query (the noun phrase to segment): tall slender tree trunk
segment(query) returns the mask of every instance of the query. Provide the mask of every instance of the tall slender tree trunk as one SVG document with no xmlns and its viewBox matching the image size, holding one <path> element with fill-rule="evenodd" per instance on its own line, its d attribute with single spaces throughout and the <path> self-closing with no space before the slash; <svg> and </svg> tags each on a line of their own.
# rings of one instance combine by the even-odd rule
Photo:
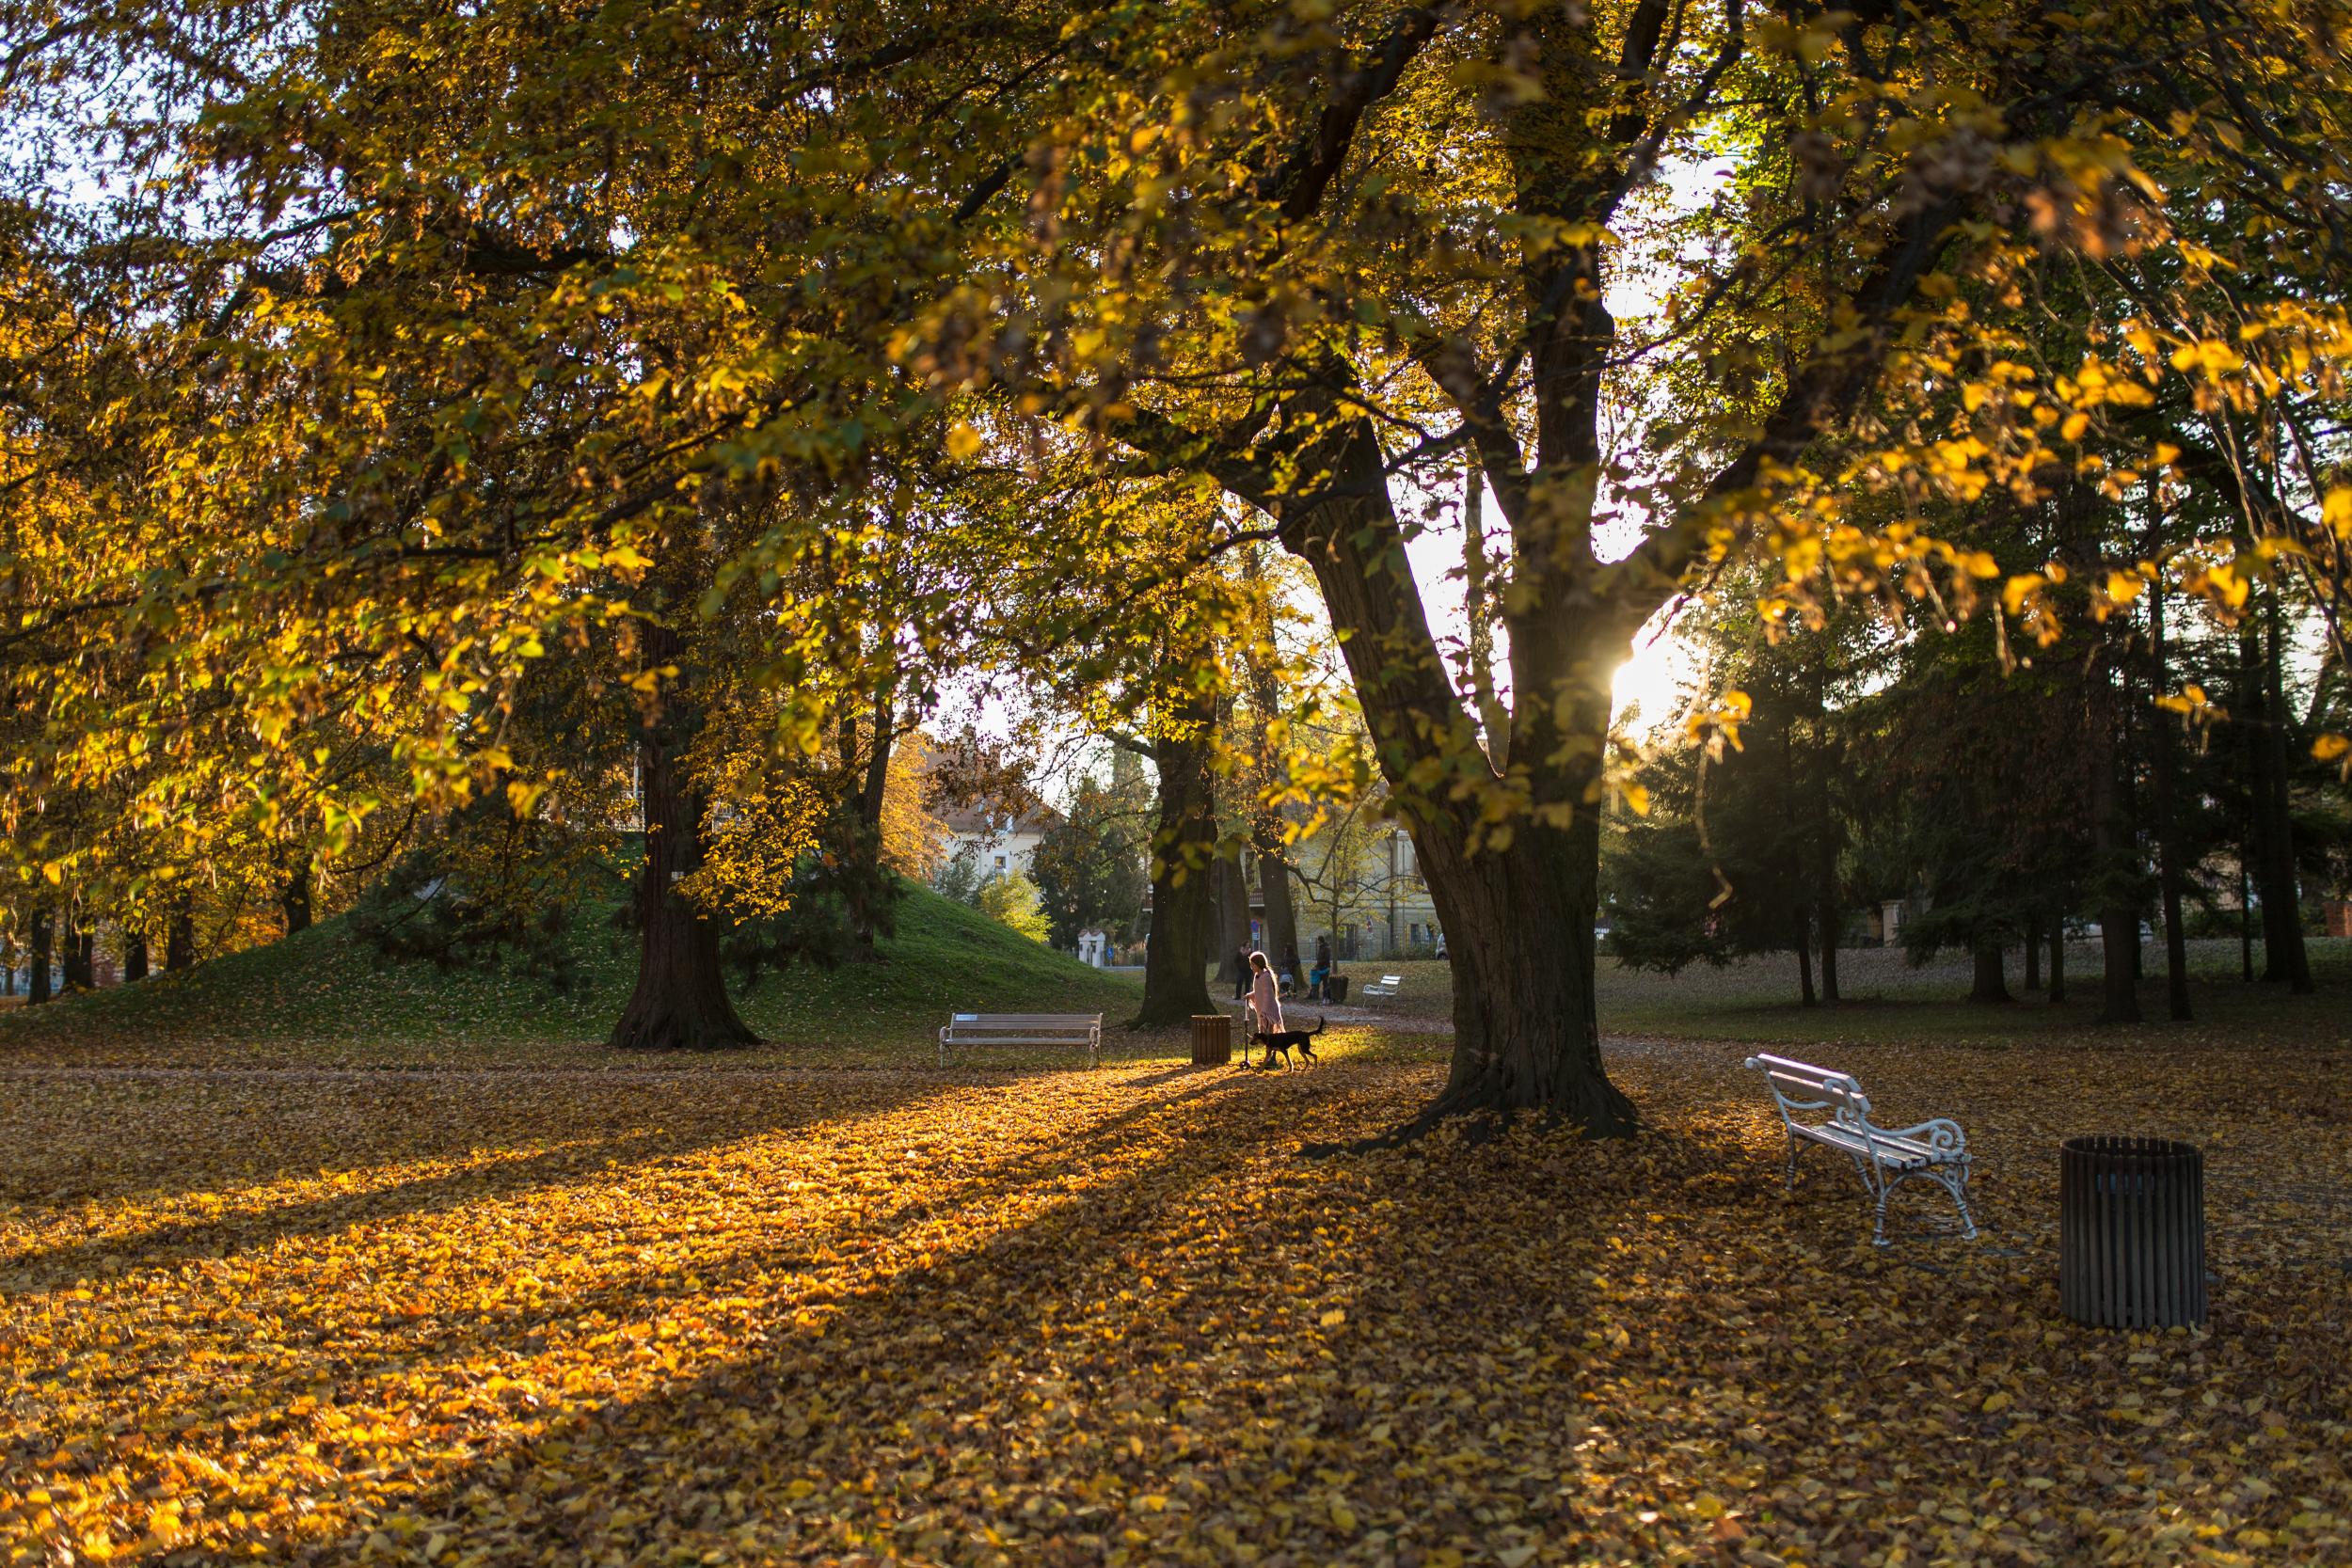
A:
<svg viewBox="0 0 2352 1568">
<path fill-rule="evenodd" d="M 633 900 L 641 951 L 635 985 L 609 1040 L 622 1049 L 706 1049 L 757 1044 L 759 1038 L 737 1014 L 724 985 L 718 927 L 673 887 L 702 864 L 701 832 L 707 801 L 681 774 L 679 760 L 693 728 L 683 683 L 675 684 L 641 719 L 638 740 L 639 789 L 644 827 L 644 850 Z M 683 639 L 671 627 L 649 622 L 640 637 L 646 668 L 682 663 Z"/>
<path fill-rule="evenodd" d="M 1819 924 L 1822 1002 L 1833 1005 L 1839 1001 L 1838 940 L 1841 916 L 1837 873 L 1838 842 L 1832 790 L 1835 752 L 1829 732 L 1826 709 L 1826 671 L 1817 667 L 1812 690 L 1812 799 L 1815 904 Z"/>
<path fill-rule="evenodd" d="M 2241 952 L 2241 983 L 2251 984 L 2257 979 L 2253 958 L 2253 899 L 2248 863 L 2251 853 L 2242 834 L 2238 870 L 2238 891 L 2240 906 L 2239 930 Z"/>
<path fill-rule="evenodd" d="M 1296 909 L 1290 882 L 1291 874 L 1279 815 L 1261 814 L 1252 844 L 1259 870 L 1263 909 L 1264 946 L 1271 963 L 1280 969 L 1299 954 Z"/>
<path fill-rule="evenodd" d="M 1974 1003 L 1992 1004 L 2007 1004 L 2013 1000 L 2006 985 L 2003 944 L 1997 936 L 1979 938 L 1972 947 L 1973 972 L 1969 1000 Z"/>
<path fill-rule="evenodd" d="M 1285 824 L 1280 809 L 1264 804 L 1263 795 L 1251 807 L 1251 849 L 1258 866 L 1263 912 L 1263 948 L 1279 972 L 1298 956 L 1297 917 L 1290 883 L 1289 847 L 1285 842 Z M 1269 607 L 1245 655 L 1253 721 L 1256 757 L 1261 782 L 1271 786 L 1285 768 L 1274 741 L 1276 721 L 1284 704 L 1279 673 L 1271 660 L 1259 653 L 1259 639 L 1271 647 L 1275 632 Z"/>
<path fill-rule="evenodd" d="M 0 996 L 12 997 L 16 994 L 16 968 L 20 956 L 18 947 L 13 936 L 0 938 Z"/>
<path fill-rule="evenodd" d="M 2138 916 L 2138 904 L 2125 894 L 2137 873 L 2122 813 L 2113 739 L 2113 711 L 2106 669 L 2094 669 L 2092 784 L 2093 844 L 2102 938 L 2103 969 L 2101 1022 L 2141 1022 L 2135 975 Z"/>
<path fill-rule="evenodd" d="M 1152 845 L 1152 923 L 1146 952 L 1144 999 L 1134 1023 L 1139 1027 L 1178 1024 L 1213 1010 L 1206 982 L 1212 944 L 1212 867 L 1216 837 L 1213 736 L 1216 706 L 1212 699 L 1188 695 L 1180 706 L 1180 734 L 1156 741 L 1152 752 L 1158 774 L 1158 819 Z"/>
<path fill-rule="evenodd" d="M 188 969 L 195 961 L 195 936 L 189 900 L 183 895 L 175 900 L 167 919 L 165 948 L 165 968 L 167 972 Z"/>
<path fill-rule="evenodd" d="M 1810 911 L 1802 904 L 1793 911 L 1791 937 L 1800 980 L 1801 1006 L 1815 1007 L 1819 1004 L 1814 982 L 1810 940 Z"/>
<path fill-rule="evenodd" d="M 2061 1004 L 2067 1001 L 2066 979 L 2066 949 L 2065 918 L 2062 911 L 2052 915 L 2049 929 L 2049 958 L 2048 1001 L 2053 1004 Z"/>
<path fill-rule="evenodd" d="M 2153 717 L 2154 737 L 2151 792 L 2154 816 L 2162 910 L 2165 923 L 2168 1012 L 2171 1021 L 2185 1022 L 2192 1018 L 2187 980 L 2185 936 L 2182 913 L 2184 878 L 2174 809 L 2175 745 L 2169 717 L 2159 710 Z M 2164 575 L 2159 571 L 2151 586 L 2150 640 L 2152 688 L 2158 696 L 2166 693 L 2169 682 Z M 2158 545 L 2156 520 L 2152 519 L 2152 555 Z"/>
<path fill-rule="evenodd" d="M 1214 866 L 1218 971 L 1216 975 L 1221 986 L 1232 986 L 1236 999 L 1246 994 L 1250 973 L 1244 956 L 1250 946 L 1248 886 L 1236 848 L 1228 847 L 1216 855 Z"/>
<path fill-rule="evenodd" d="M 45 907 L 37 907 L 31 913 L 27 1006 L 37 1006 L 50 1002 L 53 992 L 53 946 L 55 930 L 52 912 Z"/>
<path fill-rule="evenodd" d="M 1508 772 L 1512 715 L 1496 685 L 1494 659 L 1494 614 L 1496 600 L 1491 583 L 1494 567 L 1484 528 L 1485 478 L 1473 450 L 1465 466 L 1464 542 L 1466 640 L 1471 692 L 1490 765 L 1499 773 Z"/>
<path fill-rule="evenodd" d="M 144 933 L 126 933 L 124 953 L 123 978 L 126 984 L 144 980 L 149 974 L 150 960 L 148 939 Z"/>
<path fill-rule="evenodd" d="M 2027 917 L 2024 941 L 2024 969 L 2023 987 L 2028 990 L 2042 990 L 2042 923 L 2039 915 Z"/>
<path fill-rule="evenodd" d="M 2264 721 L 2254 741 L 2263 761 L 2258 816 L 2263 824 L 2261 869 L 2265 942 L 2264 980 L 2288 984 L 2296 994 L 2309 994 L 2313 988 L 2302 927 L 2292 816 L 2288 739 L 2290 714 L 2284 696 L 2280 616 L 2275 587 L 2266 596 L 2267 637 L 2262 640 L 2261 674 Z"/>
</svg>

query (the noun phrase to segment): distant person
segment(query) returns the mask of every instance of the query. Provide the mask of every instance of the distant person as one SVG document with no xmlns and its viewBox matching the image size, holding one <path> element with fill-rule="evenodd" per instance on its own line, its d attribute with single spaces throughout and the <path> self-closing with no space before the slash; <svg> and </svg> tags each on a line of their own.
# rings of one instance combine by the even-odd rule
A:
<svg viewBox="0 0 2352 1568">
<path fill-rule="evenodd" d="M 1295 942 L 1285 945 L 1282 963 L 1282 974 L 1287 975 L 1293 987 L 1297 987 L 1303 984 L 1298 952 Z"/>
<path fill-rule="evenodd" d="M 1246 946 L 1235 950 L 1236 966 L 1234 1000 L 1245 1000 L 1250 993 L 1252 973 L 1251 960 L 1253 956 Z"/>
<path fill-rule="evenodd" d="M 1331 959 L 1330 945 L 1327 936 L 1319 936 L 1316 940 L 1316 954 L 1314 965 L 1309 976 L 1310 996 L 1319 1001 L 1327 999 L 1327 982 L 1331 973 Z"/>
</svg>

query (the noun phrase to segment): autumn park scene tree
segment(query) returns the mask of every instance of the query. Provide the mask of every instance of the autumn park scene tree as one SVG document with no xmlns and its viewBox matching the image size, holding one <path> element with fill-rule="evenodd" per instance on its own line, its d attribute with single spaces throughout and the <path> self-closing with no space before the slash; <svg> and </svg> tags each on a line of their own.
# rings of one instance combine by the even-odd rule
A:
<svg viewBox="0 0 2352 1568">
<path fill-rule="evenodd" d="M 2336 0 L 1211 0 L 721 5 L 0 0 L 0 1560 L 12 1563 L 1851 1564 L 2331 1564 L 2352 1560 L 2352 10 Z"/>
</svg>

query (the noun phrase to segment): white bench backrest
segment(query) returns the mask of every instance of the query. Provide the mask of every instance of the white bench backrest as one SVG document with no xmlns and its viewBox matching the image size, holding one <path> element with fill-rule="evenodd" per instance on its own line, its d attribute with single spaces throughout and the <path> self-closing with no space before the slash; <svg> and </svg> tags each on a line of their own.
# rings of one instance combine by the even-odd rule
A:
<svg viewBox="0 0 2352 1568">
<path fill-rule="evenodd" d="M 1851 1075 L 1775 1055 L 1760 1054 L 1748 1058 L 1745 1065 L 1762 1069 L 1784 1119 L 1793 1111 L 1830 1110 L 1835 1123 L 1860 1131 L 1869 1127 L 1870 1102 Z"/>
</svg>

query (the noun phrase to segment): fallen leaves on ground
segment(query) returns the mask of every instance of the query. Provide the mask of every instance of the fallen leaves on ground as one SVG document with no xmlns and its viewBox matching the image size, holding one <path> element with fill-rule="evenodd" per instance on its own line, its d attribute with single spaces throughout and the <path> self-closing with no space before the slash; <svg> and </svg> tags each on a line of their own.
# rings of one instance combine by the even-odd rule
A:
<svg viewBox="0 0 2352 1568">
<path fill-rule="evenodd" d="M 1889 1115 L 1958 1115 L 1983 1156 L 1981 1243 L 1926 1236 L 1941 1195 L 1905 1189 L 1897 1248 L 1878 1254 L 1851 1173 L 1817 1154 L 1785 1197 L 1779 1132 L 1735 1046 L 1627 1044 L 1613 1060 L 1651 1130 L 1605 1148 L 1525 1126 L 1476 1147 L 1444 1134 L 1408 1150 L 1302 1162 L 1296 1146 L 1391 1126 L 1432 1092 L 1435 1064 L 1370 1051 L 1288 1074 L 1190 1069 L 1171 1061 L 1025 1076 L 888 1071 L 23 1074 L 0 1103 L 0 1551 L 9 1561 L 1366 1563 L 2334 1562 L 2352 1553 L 2345 1289 L 2352 1188 L 2341 1053 L 1878 1050 L 1846 1057 Z M 2128 1335 L 2074 1327 L 2056 1310 L 2056 1142 L 2092 1129 L 2169 1132 L 2207 1148 L 2216 1294 L 2209 1332 Z"/>
</svg>

